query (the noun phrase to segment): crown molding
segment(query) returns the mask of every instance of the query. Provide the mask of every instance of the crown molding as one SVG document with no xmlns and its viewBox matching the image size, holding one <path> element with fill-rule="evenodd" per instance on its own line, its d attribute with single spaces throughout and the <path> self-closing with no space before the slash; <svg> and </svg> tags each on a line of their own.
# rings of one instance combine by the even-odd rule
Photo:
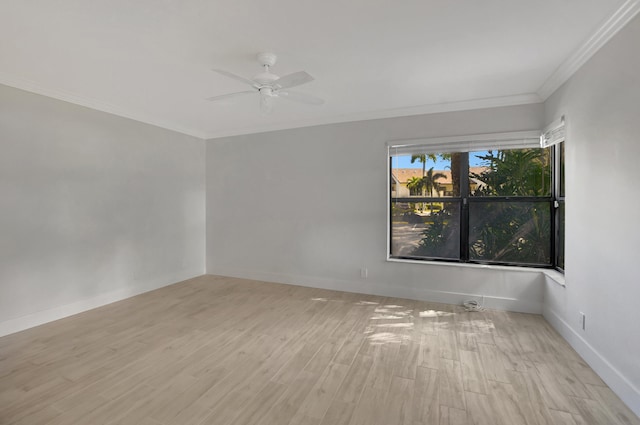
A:
<svg viewBox="0 0 640 425">
<path fill-rule="evenodd" d="M 255 127 L 249 127 L 228 131 L 207 134 L 206 139 L 213 139 L 291 129 L 332 124 L 409 116 L 480 109 L 541 103 L 542 99 L 535 93 L 523 94 L 481 99 L 466 100 L 462 101 L 415 106 L 415 107 L 389 109 L 327 117 L 319 119 L 306 120 Z"/>
<path fill-rule="evenodd" d="M 619 31 L 632 19 L 640 12 L 640 0 L 626 0 L 596 31 L 593 35 L 589 38 L 571 55 L 564 61 L 544 83 L 537 92 L 541 99 L 545 100 L 563 84 L 602 47 Z"/>
<path fill-rule="evenodd" d="M 204 133 L 194 129 L 186 128 L 171 122 L 153 117 L 137 111 L 130 110 L 121 106 L 114 105 L 86 97 L 67 91 L 46 87 L 26 79 L 13 76 L 0 72 L 0 84 L 74 104 L 118 116 L 158 127 L 202 139 L 206 138 Z"/>
</svg>

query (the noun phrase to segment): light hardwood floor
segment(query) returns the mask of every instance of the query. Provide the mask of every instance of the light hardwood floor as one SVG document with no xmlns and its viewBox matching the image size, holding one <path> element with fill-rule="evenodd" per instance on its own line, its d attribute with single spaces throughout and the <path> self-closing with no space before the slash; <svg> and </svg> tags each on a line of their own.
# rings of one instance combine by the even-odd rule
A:
<svg viewBox="0 0 640 425">
<path fill-rule="evenodd" d="M 540 316 L 493 311 L 469 313 L 456 306 L 337 292 L 211 276 L 203 276 L 36 328 L 0 338 L 0 424 L 134 424 L 138 425 L 203 424 L 317 425 L 546 424 L 640 424 L 638 419 Z"/>
</svg>

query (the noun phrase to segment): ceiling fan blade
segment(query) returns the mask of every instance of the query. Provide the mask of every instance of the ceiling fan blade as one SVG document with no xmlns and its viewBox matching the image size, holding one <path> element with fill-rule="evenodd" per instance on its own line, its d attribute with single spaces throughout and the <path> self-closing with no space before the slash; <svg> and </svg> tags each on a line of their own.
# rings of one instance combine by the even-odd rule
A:
<svg viewBox="0 0 640 425">
<path fill-rule="evenodd" d="M 258 87 L 257 83 L 249 79 L 243 77 L 224 70 L 216 69 L 212 69 L 213 71 L 229 78 L 231 78 L 257 88 Z"/>
<path fill-rule="evenodd" d="M 231 98 L 242 96 L 248 94 L 252 94 L 256 92 L 254 91 L 241 91 L 243 92 L 238 92 L 232 93 L 206 98 L 206 100 L 211 101 L 219 101 Z"/>
<path fill-rule="evenodd" d="M 312 81 L 315 79 L 305 71 L 300 71 L 290 74 L 286 75 L 280 78 L 274 82 L 274 86 L 281 89 L 284 88 L 288 88 L 298 86 Z"/>
<path fill-rule="evenodd" d="M 292 101 L 314 105 L 321 105 L 326 102 L 322 99 L 308 94 L 296 92 L 286 91 L 277 91 L 278 96 Z"/>
</svg>

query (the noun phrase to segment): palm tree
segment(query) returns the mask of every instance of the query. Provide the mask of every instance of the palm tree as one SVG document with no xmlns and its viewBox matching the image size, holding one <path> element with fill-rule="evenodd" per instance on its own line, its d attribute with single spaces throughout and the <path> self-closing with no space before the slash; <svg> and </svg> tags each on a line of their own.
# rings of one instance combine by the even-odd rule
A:
<svg viewBox="0 0 640 425">
<path fill-rule="evenodd" d="M 477 156 L 488 164 L 481 173 L 471 173 L 471 177 L 479 179 L 486 184 L 482 191 L 475 191 L 481 196 L 548 196 L 550 192 L 550 158 L 548 150 L 540 149 L 519 149 L 517 150 L 507 150 L 489 151 L 485 156 Z"/>
<path fill-rule="evenodd" d="M 407 187 L 410 191 L 410 196 L 413 196 L 420 195 L 420 193 L 423 188 L 423 179 L 422 179 L 418 177 L 413 177 L 408 180 L 406 185 Z"/>
<path fill-rule="evenodd" d="M 426 164 L 427 160 L 431 160 L 435 163 L 437 160 L 437 155 L 435 154 L 416 154 L 411 156 L 411 164 L 412 164 L 417 161 L 421 163 L 422 163 L 422 176 L 425 177 L 426 169 Z"/>
<path fill-rule="evenodd" d="M 436 180 L 443 178 L 447 178 L 445 174 L 438 172 L 434 173 L 434 169 L 432 166 L 426 173 L 422 180 L 423 180 L 423 186 L 432 198 L 434 190 L 438 193 L 441 189 L 441 186 Z"/>
<path fill-rule="evenodd" d="M 412 164 L 417 161 L 422 163 L 422 178 L 424 179 L 426 175 L 426 164 L 427 160 L 431 160 L 435 163 L 437 160 L 437 154 L 428 154 L 422 153 L 424 154 L 415 154 L 411 156 L 411 162 Z M 423 183 L 422 188 L 422 196 L 425 196 L 425 188 Z M 421 204 L 421 210 L 424 211 L 425 204 Z"/>
<path fill-rule="evenodd" d="M 411 156 L 411 164 L 412 164 L 417 161 L 421 163 L 422 163 L 422 174 L 424 178 L 427 158 L 427 154 L 416 154 Z"/>
</svg>

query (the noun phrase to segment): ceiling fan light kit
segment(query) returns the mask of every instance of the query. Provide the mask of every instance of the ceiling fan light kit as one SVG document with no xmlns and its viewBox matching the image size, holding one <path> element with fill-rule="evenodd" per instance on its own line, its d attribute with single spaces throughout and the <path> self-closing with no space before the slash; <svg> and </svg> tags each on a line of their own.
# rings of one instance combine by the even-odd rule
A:
<svg viewBox="0 0 640 425">
<path fill-rule="evenodd" d="M 305 71 L 300 71 L 280 77 L 269 70 L 277 62 L 277 55 L 266 52 L 257 54 L 257 60 L 263 68 L 263 72 L 259 73 L 251 79 L 248 79 L 225 70 L 213 69 L 213 71 L 230 78 L 248 85 L 253 89 L 211 97 L 206 100 L 214 102 L 257 92 L 260 96 L 260 110 L 267 113 L 272 110 L 275 98 L 284 98 L 291 101 L 314 105 L 322 105 L 324 100 L 315 96 L 285 89 L 296 87 L 310 82 L 315 79 Z"/>
</svg>

